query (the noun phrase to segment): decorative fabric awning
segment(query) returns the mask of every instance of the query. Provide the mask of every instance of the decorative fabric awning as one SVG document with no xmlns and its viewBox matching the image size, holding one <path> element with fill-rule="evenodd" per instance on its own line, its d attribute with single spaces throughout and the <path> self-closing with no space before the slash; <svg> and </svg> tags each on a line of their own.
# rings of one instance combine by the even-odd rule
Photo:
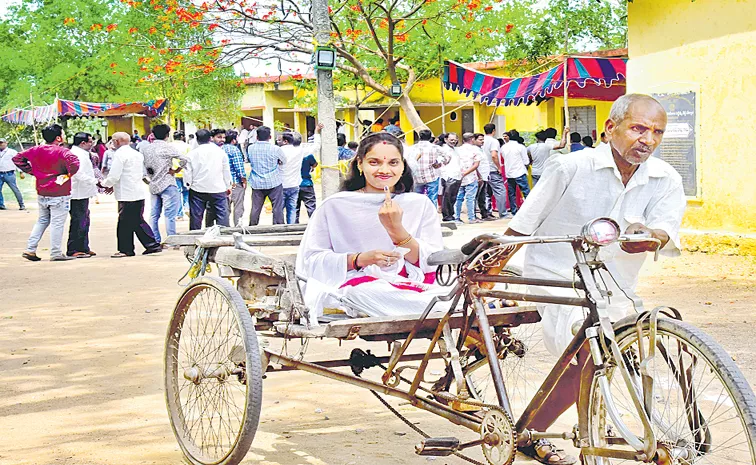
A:
<svg viewBox="0 0 756 465">
<path fill-rule="evenodd" d="M 58 108 L 60 116 L 72 116 L 76 117 L 87 116 L 96 117 L 119 116 L 130 114 L 141 114 L 149 117 L 153 117 L 162 114 L 168 101 L 167 99 L 159 99 L 146 102 L 112 103 L 94 103 L 63 100 L 58 100 Z"/>
<path fill-rule="evenodd" d="M 2 120 L 14 124 L 22 124 L 30 126 L 36 123 L 45 123 L 62 116 L 71 117 L 102 117 L 121 116 L 129 114 L 139 114 L 149 117 L 160 116 L 165 110 L 168 100 L 164 99 L 151 100 L 146 102 L 112 103 L 95 103 L 64 100 L 59 99 L 51 105 L 36 107 L 28 110 L 22 109 L 13 110 L 3 115 Z"/>
<path fill-rule="evenodd" d="M 443 81 L 445 87 L 472 97 L 492 106 L 528 104 L 563 95 L 564 73 L 564 62 L 549 70 L 532 76 L 514 78 L 495 76 L 465 67 L 452 61 L 445 61 Z M 612 101 L 625 94 L 626 58 L 608 58 L 572 57 L 567 60 L 568 97 Z"/>
</svg>

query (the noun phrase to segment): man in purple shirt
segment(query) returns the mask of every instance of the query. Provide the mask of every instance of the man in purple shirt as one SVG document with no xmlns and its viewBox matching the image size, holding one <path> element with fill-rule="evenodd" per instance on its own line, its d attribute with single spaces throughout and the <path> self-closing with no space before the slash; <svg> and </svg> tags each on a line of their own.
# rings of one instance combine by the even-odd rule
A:
<svg viewBox="0 0 756 465">
<path fill-rule="evenodd" d="M 42 260 L 35 254 L 38 244 L 47 227 L 51 228 L 51 245 L 50 252 L 52 261 L 62 261 L 74 259 L 62 253 L 62 240 L 65 223 L 69 213 L 71 193 L 71 177 L 79 171 L 79 160 L 75 155 L 61 145 L 65 140 L 65 135 L 60 125 L 54 124 L 43 128 L 42 134 L 46 144 L 31 148 L 13 157 L 13 162 L 21 170 L 35 177 L 39 208 L 39 217 L 28 240 L 26 251 L 21 255 L 32 262 Z"/>
</svg>

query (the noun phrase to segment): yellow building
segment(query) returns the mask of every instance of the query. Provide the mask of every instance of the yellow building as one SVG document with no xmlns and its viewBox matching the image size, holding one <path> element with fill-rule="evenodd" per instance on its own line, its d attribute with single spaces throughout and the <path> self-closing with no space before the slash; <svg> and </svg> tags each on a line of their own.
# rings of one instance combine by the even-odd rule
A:
<svg viewBox="0 0 756 465">
<path fill-rule="evenodd" d="M 629 53 L 627 84 L 629 92 L 657 94 L 674 106 L 677 113 L 688 113 L 677 120 L 672 132 L 668 129 L 664 144 L 677 143 L 677 162 L 685 165 L 683 173 L 687 168 L 689 203 L 683 226 L 702 230 L 720 230 L 752 234 L 756 229 L 756 181 L 756 156 L 749 142 L 754 137 L 756 105 L 756 2 L 739 0 L 698 1 L 684 0 L 636 0 L 628 5 Z M 681 155 L 686 148 L 679 143 L 687 143 L 691 146 L 686 158 Z M 688 126 L 692 127 L 687 141 L 681 140 Z"/>
<path fill-rule="evenodd" d="M 490 121 L 496 124 L 498 133 L 513 129 L 527 133 L 553 126 L 560 131 L 564 124 L 562 99 L 549 99 L 539 105 L 501 106 L 497 108 L 480 103 L 458 92 L 444 89 L 439 77 L 419 81 L 409 94 L 423 120 L 436 135 L 445 132 L 482 132 L 483 126 Z M 286 124 L 303 134 L 314 129 L 315 121 L 309 115 L 312 108 L 291 108 L 290 102 L 296 97 L 313 97 L 313 92 L 305 82 L 314 80 L 314 76 L 304 76 L 299 79 L 272 76 L 266 77 L 245 78 L 247 90 L 242 102 L 242 111 L 248 117 L 262 120 L 263 124 L 273 127 L 277 121 L 279 125 Z M 373 122 L 380 118 L 387 121 L 399 115 L 402 130 L 407 134 L 408 141 L 412 141 L 412 129 L 397 102 L 393 99 L 374 93 L 370 95 L 362 89 L 339 92 L 337 96 L 337 119 L 346 123 L 348 140 L 357 140 L 363 129 L 360 122 L 367 120 Z M 570 125 L 573 130 L 597 139 L 602 130 L 612 102 L 583 99 L 570 99 L 571 121 Z M 490 62 L 465 64 L 466 67 L 497 76 L 508 76 L 507 62 Z M 599 57 L 626 57 L 626 48 L 590 54 Z M 354 106 L 354 102 L 360 102 L 359 112 Z"/>
</svg>

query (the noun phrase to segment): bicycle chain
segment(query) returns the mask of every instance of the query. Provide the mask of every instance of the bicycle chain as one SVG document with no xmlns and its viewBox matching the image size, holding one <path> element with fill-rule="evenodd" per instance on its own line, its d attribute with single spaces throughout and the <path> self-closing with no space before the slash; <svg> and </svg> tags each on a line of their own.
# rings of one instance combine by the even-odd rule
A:
<svg viewBox="0 0 756 465">
<path fill-rule="evenodd" d="M 426 433 L 420 428 L 405 417 L 393 407 L 382 397 L 375 390 L 369 390 L 386 408 L 410 428 L 425 439 L 432 437 Z M 514 423 L 510 415 L 503 409 L 497 405 L 487 404 L 473 399 L 463 400 L 464 403 L 494 410 L 496 410 L 504 415 L 507 419 L 512 430 L 514 429 Z M 475 465 L 487 465 L 483 463 L 459 452 L 453 452 L 452 454 L 466 461 Z M 487 459 L 488 465 L 494 465 Z M 458 400 L 455 395 L 448 398 L 454 397 L 454 400 Z M 507 465 L 512 463 L 512 459 L 507 464 Z M 443 395 L 439 397 L 447 397 Z M 436 393 L 437 395 L 442 393 Z"/>
</svg>

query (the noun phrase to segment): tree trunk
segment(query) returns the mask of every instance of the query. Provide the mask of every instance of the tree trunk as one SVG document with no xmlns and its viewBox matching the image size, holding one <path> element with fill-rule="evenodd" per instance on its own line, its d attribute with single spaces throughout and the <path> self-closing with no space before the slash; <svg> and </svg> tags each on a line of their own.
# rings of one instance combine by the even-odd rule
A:
<svg viewBox="0 0 756 465">
<path fill-rule="evenodd" d="M 427 127 L 421 118 L 413 103 L 407 95 L 402 95 L 398 100 L 402 109 L 406 115 L 410 123 L 415 131 L 427 128 Z"/>
</svg>

